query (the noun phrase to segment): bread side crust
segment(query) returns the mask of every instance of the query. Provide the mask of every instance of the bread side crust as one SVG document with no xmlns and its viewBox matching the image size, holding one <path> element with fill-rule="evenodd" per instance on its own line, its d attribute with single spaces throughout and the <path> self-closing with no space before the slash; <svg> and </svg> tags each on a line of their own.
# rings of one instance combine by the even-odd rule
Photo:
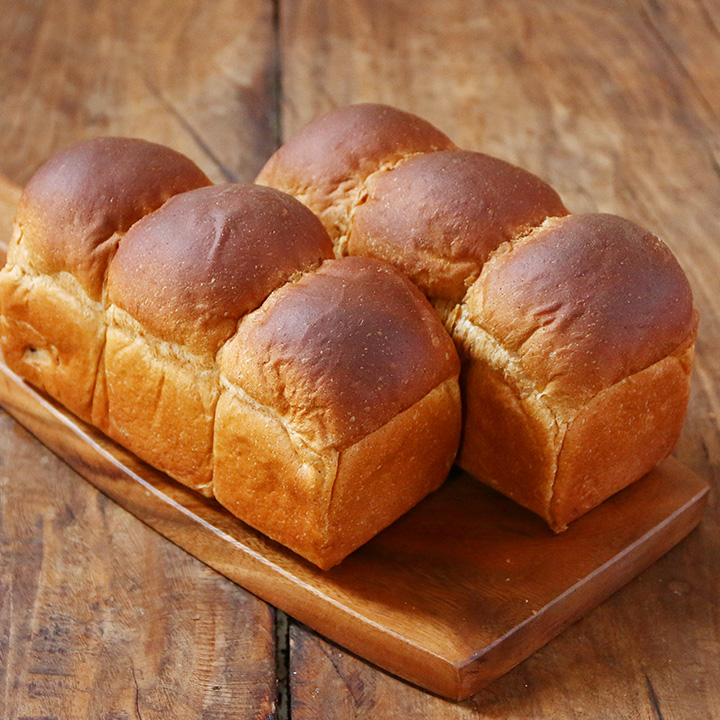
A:
<svg viewBox="0 0 720 720">
<path fill-rule="evenodd" d="M 280 416 L 254 401 L 235 385 L 221 379 L 222 390 L 216 413 L 214 457 L 214 494 L 220 503 L 245 522 L 324 569 L 334 566 L 436 488 L 449 471 L 453 452 L 458 443 L 460 431 L 459 390 L 456 378 L 450 378 L 377 430 L 340 452 L 331 448 L 313 448 L 281 421 Z"/>
<path fill-rule="evenodd" d="M 694 355 L 694 345 L 683 348 L 647 368 L 624 379 L 596 395 L 569 424 L 559 457 L 548 521 L 555 533 L 564 530 L 570 522 L 644 475 L 672 452 L 680 435 L 689 398 L 691 369 Z"/>
<path fill-rule="evenodd" d="M 547 518 L 552 497 L 558 454 L 562 445 L 565 427 L 552 408 L 524 379 L 517 362 L 487 333 L 467 319 L 459 306 L 448 318 L 446 322 L 461 355 L 462 369 L 460 379 L 463 397 L 473 399 L 463 404 L 463 435 L 458 461 L 460 467 L 542 517 Z"/>
<path fill-rule="evenodd" d="M 0 344 L 5 362 L 9 368 L 58 401 L 86 422 L 93 423 L 93 400 L 98 369 L 100 365 L 105 341 L 105 330 L 102 306 L 90 299 L 73 276 L 64 272 L 48 276 L 9 262 L 0 273 Z"/>
<path fill-rule="evenodd" d="M 312 561 L 317 562 L 320 548 L 327 533 L 327 512 L 338 463 L 338 452 L 328 448 L 314 448 L 285 424 L 277 413 L 253 400 L 249 395 L 221 375 L 220 381 L 221 391 L 216 410 L 213 455 L 214 494 L 219 503 L 246 523 Z"/>
<path fill-rule="evenodd" d="M 694 333 L 670 355 L 600 391 L 587 402 L 572 411 L 550 402 L 524 379 L 521 365 L 490 335 L 467 319 L 460 306 L 446 316 L 446 323 L 455 339 L 462 358 L 461 385 L 464 397 L 473 397 L 473 402 L 464 404 L 464 432 L 458 463 L 462 468 L 545 519 L 553 531 L 560 532 L 572 521 L 644 475 L 672 451 L 680 434 L 689 397 L 690 375 L 694 354 Z"/>
<path fill-rule="evenodd" d="M 208 497 L 212 497 L 212 449 L 215 409 L 219 393 L 219 373 L 213 359 L 199 357 L 182 346 L 163 341 L 147 333 L 128 313 L 111 304 L 106 313 L 108 327 L 104 362 L 108 409 L 107 434 L 159 470 Z"/>
<path fill-rule="evenodd" d="M 323 561 L 327 567 L 337 564 L 348 554 L 396 520 L 431 492 L 438 489 L 450 471 L 459 442 L 462 422 L 457 378 L 449 378 L 418 402 L 373 433 L 341 452 L 329 510 L 330 524 L 329 542 L 323 549 Z"/>
</svg>

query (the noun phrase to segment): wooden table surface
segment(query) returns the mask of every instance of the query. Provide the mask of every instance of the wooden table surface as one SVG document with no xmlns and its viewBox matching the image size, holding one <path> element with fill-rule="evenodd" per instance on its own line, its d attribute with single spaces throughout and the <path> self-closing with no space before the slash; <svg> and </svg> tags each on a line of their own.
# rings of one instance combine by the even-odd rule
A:
<svg viewBox="0 0 720 720">
<path fill-rule="evenodd" d="M 690 277 L 701 319 L 689 415 L 675 454 L 714 486 L 709 509 L 699 528 L 676 549 L 520 666 L 468 701 L 456 705 L 409 686 L 332 645 L 182 552 L 96 491 L 2 412 L 0 423 L 0 717 L 33 719 L 276 718 L 475 718 L 720 719 L 720 518 L 715 491 L 720 480 L 720 3 L 715 0 L 556 2 L 428 0 L 217 0 L 213 1 L 5 0 L 0 6 L 0 173 L 21 185 L 48 155 L 78 139 L 103 134 L 133 135 L 169 144 L 193 158 L 216 181 L 249 181 L 281 140 L 319 113 L 350 102 L 379 100 L 417 113 L 433 122 L 460 144 L 522 165 L 552 183 L 573 212 L 602 211 L 624 215 L 652 229 L 670 245 Z"/>
</svg>

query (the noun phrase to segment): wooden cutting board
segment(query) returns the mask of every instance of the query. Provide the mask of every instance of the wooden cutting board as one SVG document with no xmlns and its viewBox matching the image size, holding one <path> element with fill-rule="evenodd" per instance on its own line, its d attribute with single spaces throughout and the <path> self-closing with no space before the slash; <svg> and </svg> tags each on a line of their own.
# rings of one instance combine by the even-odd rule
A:
<svg viewBox="0 0 720 720">
<path fill-rule="evenodd" d="M 167 478 L 83 423 L 0 364 L 0 404 L 87 480 L 157 531 L 221 573 L 346 648 L 397 675 L 452 700 L 466 698 L 519 663 L 673 547 L 698 524 L 707 499 L 708 484 L 672 458 L 576 522 L 563 534 L 555 537 L 537 517 L 457 470 L 442 488 L 338 566 L 325 573 L 240 522 L 221 507 Z M 12 189 L 0 193 L 0 216 L 4 199 L 17 197 Z"/>
</svg>

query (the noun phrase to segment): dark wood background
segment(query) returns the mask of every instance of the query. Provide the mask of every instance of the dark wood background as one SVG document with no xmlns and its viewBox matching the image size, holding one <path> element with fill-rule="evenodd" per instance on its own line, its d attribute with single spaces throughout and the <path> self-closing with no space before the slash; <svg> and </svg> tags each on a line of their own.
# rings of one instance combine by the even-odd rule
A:
<svg viewBox="0 0 720 720">
<path fill-rule="evenodd" d="M 704 522 L 684 543 L 533 657 L 469 701 L 456 705 L 409 686 L 324 641 L 179 550 L 93 489 L 6 415 L 0 415 L 0 717 L 18 719 L 291 718 L 436 718 L 671 719 L 720 718 L 720 531 L 716 494 L 720 472 L 720 3 L 715 0 L 556 2 L 428 0 L 213 0 L 135 0 L 1 0 L 0 5 L 0 174 L 21 185 L 50 153 L 80 138 L 105 134 L 134 135 L 169 144 L 193 158 L 216 181 L 249 181 L 281 140 L 317 114 L 352 101 L 384 101 L 425 116 L 464 147 L 495 154 L 537 173 L 557 188 L 572 211 L 605 211 L 624 215 L 654 230 L 671 246 L 689 275 L 702 318 L 690 410 L 676 456 L 710 481 L 714 489 Z"/>
</svg>

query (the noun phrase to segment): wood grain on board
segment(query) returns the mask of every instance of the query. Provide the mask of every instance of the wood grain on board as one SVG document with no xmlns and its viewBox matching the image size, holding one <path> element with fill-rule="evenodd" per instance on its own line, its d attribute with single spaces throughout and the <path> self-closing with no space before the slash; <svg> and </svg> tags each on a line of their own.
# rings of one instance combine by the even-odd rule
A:
<svg viewBox="0 0 720 720">
<path fill-rule="evenodd" d="M 3 2 L 0 25 L 0 170 L 11 180 L 23 186 L 35 169 L 55 151 L 83 138 L 104 135 L 127 135 L 167 144 L 194 159 L 214 182 L 250 180 L 277 143 L 276 121 L 276 67 L 272 0 L 176 0 L 170 5 L 162 0 L 136 0 L 120 3 L 109 0 L 60 0 L 56 2 Z"/>
<path fill-rule="evenodd" d="M 275 610 L 171 544 L 99 493 L 4 413 L 0 417 L 0 718 L 113 719 L 267 718 L 277 715 Z M 273 6 L 269 0 L 203 2 L 195 0 L 129 2 L 62 0 L 55 2 L 3 2 L 0 23 L 0 173 L 20 186 L 51 153 L 83 138 L 105 134 L 133 135 L 168 144 L 191 156 L 214 181 L 250 180 L 274 145 L 274 79 Z M 0 231 L 6 243 L 18 190 L 0 181 Z"/>
<path fill-rule="evenodd" d="M 573 212 L 599 211 L 620 214 L 649 227 L 670 245 L 690 277 L 701 319 L 690 409 L 675 455 L 717 487 L 720 474 L 720 132 L 720 4 L 715 0 L 587 3 L 577 0 L 543 3 L 487 1 L 443 3 L 363 0 L 341 3 L 302 0 L 281 3 L 283 137 L 320 113 L 349 102 L 378 101 L 393 104 L 428 118 L 462 146 L 500 156 L 533 171 L 554 185 Z M 661 718 L 720 717 L 720 677 L 710 669 L 720 667 L 720 519 L 715 497 L 698 531 L 606 603 L 470 701 L 456 707 L 375 671 L 369 665 L 295 625 L 291 630 L 294 718 L 311 718 L 327 697 L 336 718 L 411 716 L 454 718 Z"/>
</svg>

